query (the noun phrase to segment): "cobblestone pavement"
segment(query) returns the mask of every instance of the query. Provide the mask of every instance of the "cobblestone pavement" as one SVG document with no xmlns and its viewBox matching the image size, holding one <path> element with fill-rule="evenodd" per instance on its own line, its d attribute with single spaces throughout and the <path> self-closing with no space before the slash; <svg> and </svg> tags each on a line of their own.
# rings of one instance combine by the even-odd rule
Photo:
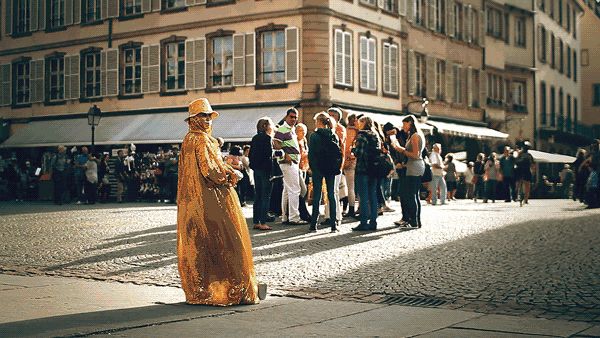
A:
<svg viewBox="0 0 600 338">
<path fill-rule="evenodd" d="M 256 268 L 260 280 L 269 283 L 269 292 L 303 297 L 378 302 L 390 301 L 390 296 L 411 296 L 444 303 L 442 307 L 463 309 L 472 311 L 579 320 L 600 323 L 600 210 L 586 210 L 578 203 L 565 200 L 534 200 L 522 208 L 514 203 L 474 203 L 470 201 L 456 201 L 444 206 L 423 206 L 423 229 L 402 231 L 391 226 L 400 213 L 387 213 L 378 220 L 380 231 L 356 234 L 349 229 L 358 222 L 345 223 L 338 234 L 332 234 L 326 229 L 314 234 L 307 234 L 307 227 L 284 226 L 276 222 L 271 233 L 251 230 Z M 0 273 L 55 275 L 146 284 L 179 286 L 175 249 L 176 227 L 176 206 L 160 204 L 111 204 L 94 206 L 0 203 Z M 251 206 L 243 210 L 247 217 L 251 217 Z M 392 207 L 399 209 L 399 205 L 392 202 Z"/>
</svg>

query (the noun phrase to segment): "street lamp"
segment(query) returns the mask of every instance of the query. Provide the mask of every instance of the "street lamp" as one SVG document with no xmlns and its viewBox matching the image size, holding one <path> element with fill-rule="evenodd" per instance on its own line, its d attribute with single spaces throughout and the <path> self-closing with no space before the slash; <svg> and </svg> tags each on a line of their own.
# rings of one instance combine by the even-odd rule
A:
<svg viewBox="0 0 600 338">
<path fill-rule="evenodd" d="M 101 110 L 95 105 L 93 105 L 88 111 L 87 115 L 88 119 L 88 123 L 91 127 L 92 132 L 91 145 L 91 152 L 94 153 L 95 151 L 94 147 L 95 133 L 95 127 L 99 124 L 101 117 Z"/>
<path fill-rule="evenodd" d="M 421 111 L 419 116 L 420 122 L 425 123 L 429 117 L 428 109 L 427 107 L 429 103 L 429 102 L 425 96 L 421 99 L 408 102 L 405 107 L 405 113 L 408 114 L 410 113 L 409 106 L 410 104 L 417 103 L 421 103 L 422 110 Z"/>
</svg>

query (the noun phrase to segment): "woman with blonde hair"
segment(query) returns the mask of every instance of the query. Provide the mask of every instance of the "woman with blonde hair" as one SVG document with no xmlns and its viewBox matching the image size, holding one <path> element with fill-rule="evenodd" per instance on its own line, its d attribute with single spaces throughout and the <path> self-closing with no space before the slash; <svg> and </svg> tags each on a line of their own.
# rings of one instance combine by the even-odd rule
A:
<svg viewBox="0 0 600 338">
<path fill-rule="evenodd" d="M 271 189 L 272 154 L 273 153 L 272 142 L 272 137 L 274 134 L 274 124 L 270 117 L 263 117 L 258 120 L 257 125 L 257 134 L 252 138 L 249 155 L 249 165 L 253 172 L 255 184 L 255 198 L 253 206 L 253 219 L 254 229 L 263 230 L 272 230 L 266 223 L 269 220 L 268 213 Z"/>
</svg>

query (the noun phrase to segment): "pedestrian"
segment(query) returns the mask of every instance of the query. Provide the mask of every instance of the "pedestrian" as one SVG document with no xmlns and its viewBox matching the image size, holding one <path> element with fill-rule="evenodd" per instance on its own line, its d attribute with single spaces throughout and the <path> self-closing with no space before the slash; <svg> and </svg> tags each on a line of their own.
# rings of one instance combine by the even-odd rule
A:
<svg viewBox="0 0 600 338">
<path fill-rule="evenodd" d="M 64 201 L 64 197 L 67 184 L 66 179 L 66 172 L 67 168 L 70 164 L 66 154 L 66 148 L 62 145 L 57 147 L 57 152 L 52 158 L 50 164 L 49 173 L 54 185 L 54 203 L 58 205 L 62 205 Z"/>
<path fill-rule="evenodd" d="M 332 107 L 327 110 L 327 114 L 333 119 L 334 129 L 333 131 L 336 135 L 338 139 L 340 149 L 342 149 L 342 170 L 344 163 L 344 151 L 346 142 L 347 134 L 346 128 L 341 123 L 343 117 L 343 113 L 341 109 L 337 107 Z M 337 221 L 341 222 L 343 216 L 342 213 L 342 208 L 340 208 L 340 199 L 339 188 L 342 183 L 342 178 L 343 174 L 340 169 L 340 173 L 336 175 L 334 185 L 334 200 L 329 200 L 328 198 L 325 208 L 325 220 L 320 224 L 325 225 L 332 225 L 333 223 L 329 213 L 330 209 L 328 206 L 329 203 L 337 203 L 336 210 L 337 214 L 335 218 Z"/>
<path fill-rule="evenodd" d="M 383 215 L 384 212 L 394 212 L 395 210 L 388 206 L 387 199 L 389 191 L 391 187 L 391 178 L 390 178 L 392 170 L 386 175 L 377 177 L 377 189 L 378 211 L 378 215 Z M 389 155 L 390 151 L 385 141 L 386 138 L 381 126 L 378 122 L 374 121 L 374 128 L 376 133 L 380 140 L 381 147 L 381 151 Z"/>
<path fill-rule="evenodd" d="M 278 162 L 283 174 L 282 211 L 282 223 L 292 225 L 304 225 L 309 223 L 300 218 L 299 209 L 299 197 L 301 191 L 299 181 L 299 156 L 300 152 L 295 130 L 295 126 L 298 120 L 298 113 L 297 109 L 292 107 L 287 110 L 284 121 L 277 130 L 274 137 L 274 148 L 284 151 Z"/>
<path fill-rule="evenodd" d="M 343 172 L 346 179 L 348 194 L 348 212 L 342 216 L 355 217 L 355 204 L 356 200 L 355 187 L 355 178 L 356 158 L 351 150 L 358 133 L 357 122 L 357 118 L 356 114 L 352 113 L 347 116 L 346 139 L 344 150 L 344 165 Z"/>
<path fill-rule="evenodd" d="M 503 189 L 505 197 L 505 202 L 517 201 L 517 196 L 514 173 L 515 169 L 515 158 L 513 155 L 512 150 L 509 146 L 505 146 L 503 154 L 500 160 L 500 164 L 502 177 L 502 181 Z"/>
<path fill-rule="evenodd" d="M 486 196 L 483 201 L 483 203 L 488 203 L 488 200 L 492 200 L 492 203 L 495 203 L 496 197 L 497 182 L 501 180 L 501 175 L 499 162 L 497 160 L 497 156 L 495 152 L 493 152 L 489 155 L 485 165 L 485 171 L 484 175 L 485 187 L 485 192 Z"/>
<path fill-rule="evenodd" d="M 457 188 L 457 182 L 458 176 L 455 163 L 453 161 L 455 156 L 451 153 L 447 153 L 445 157 L 444 166 L 444 170 L 446 173 L 444 177 L 447 187 L 447 200 L 456 200 L 455 196 Z"/>
<path fill-rule="evenodd" d="M 165 163 L 165 174 L 167 182 L 167 190 L 168 194 L 165 203 L 170 203 L 174 204 L 176 203 L 178 184 L 178 161 L 177 154 L 171 150 L 169 157 Z"/>
<path fill-rule="evenodd" d="M 240 182 L 241 189 L 241 193 L 244 201 L 252 200 L 254 197 L 254 185 L 252 169 L 249 166 L 249 159 L 250 145 L 245 144 L 242 148 L 242 154 L 241 158 L 242 166 L 242 172 L 244 176 Z"/>
<path fill-rule="evenodd" d="M 300 152 L 299 156 L 300 160 L 299 165 L 299 179 L 300 189 L 299 204 L 298 208 L 301 220 L 310 222 L 311 218 L 311 214 L 308 210 L 306 200 L 308 196 L 308 184 L 309 180 L 308 173 L 309 169 L 308 148 L 308 143 L 306 138 L 307 132 L 307 126 L 302 123 L 298 123 L 295 128 Z"/>
<path fill-rule="evenodd" d="M 583 203 L 584 198 L 584 194 L 586 182 L 586 175 L 588 174 L 581 170 L 581 167 L 586 158 L 587 152 L 585 149 L 579 149 L 577 152 L 576 159 L 571 165 L 575 175 L 574 191 L 573 196 L 574 201 L 578 199 Z"/>
<path fill-rule="evenodd" d="M 381 150 L 381 143 L 374 129 L 374 124 L 372 119 L 367 116 L 363 116 L 358 119 L 358 131 L 353 152 L 356 159 L 356 166 L 355 170 L 356 176 L 356 189 L 359 195 L 360 223 L 357 227 L 352 228 L 353 231 L 365 231 L 376 230 L 377 226 L 378 207 L 377 196 L 377 178 L 371 169 L 372 160 Z"/>
<path fill-rule="evenodd" d="M 39 178 L 36 172 L 37 170 L 31 163 L 28 159 L 25 163 L 25 168 L 23 169 L 23 173 L 25 177 L 25 191 L 26 189 L 25 198 L 26 200 L 31 201 L 37 199 L 39 183 Z"/>
<path fill-rule="evenodd" d="M 98 162 L 100 161 L 96 155 L 89 153 L 88 156 L 88 160 L 85 165 L 85 174 L 86 178 L 84 191 L 85 191 L 86 200 L 86 204 L 95 204 L 97 199 L 98 187 Z"/>
<path fill-rule="evenodd" d="M 339 199 L 335 197 L 339 195 L 339 181 L 336 186 L 336 176 L 340 175 L 342 166 L 343 157 L 343 153 L 338 136 L 334 133 L 335 127 L 335 121 L 326 112 L 319 112 L 315 117 L 316 131 L 311 135 L 309 143 L 309 162 L 312 173 L 313 183 L 312 217 L 309 230 L 311 232 L 316 232 L 318 228 L 319 208 L 321 203 L 322 185 L 323 180 L 325 180 L 328 197 L 328 202 L 331 232 L 338 232 L 338 222 L 341 222 L 341 214 L 339 220 L 337 210 L 339 207 Z"/>
<path fill-rule="evenodd" d="M 253 207 L 253 221 L 254 229 L 263 230 L 271 230 L 272 228 L 266 224 L 269 220 L 268 214 L 270 197 L 272 187 L 270 181 L 272 169 L 272 137 L 274 134 L 274 124 L 270 117 L 263 117 L 258 120 L 257 125 L 257 133 L 252 139 L 249 152 L 249 166 L 253 171 L 255 186 L 255 195 Z"/>
<path fill-rule="evenodd" d="M 128 202 L 134 202 L 137 200 L 138 190 L 139 192 L 138 185 L 139 174 L 135 159 L 135 150 L 130 148 L 128 151 L 128 155 L 124 161 L 125 169 L 127 173 L 127 194 L 126 194 Z"/>
<path fill-rule="evenodd" d="M 236 184 L 235 189 L 238 195 L 239 201 L 240 199 L 241 206 L 246 206 L 245 202 L 244 197 L 241 186 L 241 181 L 244 175 L 242 174 L 243 166 L 241 159 L 242 155 L 242 151 L 241 147 L 237 146 L 232 146 L 229 151 L 228 155 L 225 158 L 225 162 L 233 168 L 240 181 Z"/>
<path fill-rule="evenodd" d="M 76 155 L 74 161 L 74 173 L 73 171 L 74 179 L 74 184 L 76 191 L 76 195 L 77 200 L 76 204 L 82 204 L 85 199 L 85 187 L 87 179 L 85 173 L 87 169 L 86 166 L 89 156 L 89 151 L 87 147 L 83 146 L 81 149 L 81 153 Z"/>
<path fill-rule="evenodd" d="M 485 155 L 482 153 L 478 153 L 473 169 L 474 173 L 474 191 L 473 198 L 474 202 L 477 202 L 477 198 L 484 198 L 484 182 L 483 177 L 485 173 Z"/>
<path fill-rule="evenodd" d="M 559 174 L 560 180 L 561 186 L 562 184 L 561 196 L 562 198 L 569 199 L 572 192 L 571 189 L 573 184 L 574 178 L 574 174 L 569 164 L 564 164 L 563 168 Z"/>
<path fill-rule="evenodd" d="M 117 180 L 117 185 L 116 198 L 118 203 L 123 203 L 123 195 L 127 186 L 127 183 L 129 179 L 129 174 L 124 163 L 125 159 L 124 152 L 121 148 L 117 152 L 117 159 L 115 165 L 115 173 Z"/>
<path fill-rule="evenodd" d="M 402 196 L 405 200 L 404 204 L 407 209 L 406 213 L 403 212 L 403 219 L 394 222 L 397 226 L 409 228 L 419 228 L 422 226 L 421 215 L 420 188 L 422 183 L 422 177 L 425 171 L 425 163 L 423 159 L 423 153 L 425 146 L 425 138 L 421 131 L 417 126 L 417 121 L 413 114 L 403 118 L 403 130 L 408 136 L 406 143 L 406 147 L 399 145 L 396 138 L 392 138 L 393 147 L 402 154 L 407 157 L 406 168 L 405 186 L 402 190 Z"/>
<path fill-rule="evenodd" d="M 516 168 L 515 175 L 517 182 L 517 187 L 519 191 L 520 199 L 520 206 L 523 206 L 523 204 L 528 204 L 530 192 L 531 183 L 533 179 L 533 175 L 532 170 L 534 169 L 535 163 L 532 155 L 528 151 L 532 144 L 528 141 L 525 141 L 522 145 L 518 155 L 516 159 Z"/>
<path fill-rule="evenodd" d="M 432 197 L 432 205 L 436 205 L 438 197 L 438 187 L 439 191 L 441 205 L 446 204 L 447 188 L 446 182 L 444 178 L 444 163 L 441 154 L 442 148 L 440 143 L 435 143 L 432 147 L 432 151 L 429 157 L 432 173 L 431 191 Z"/>
<path fill-rule="evenodd" d="M 186 119 L 189 125 L 189 131 L 183 140 L 179 161 L 177 207 L 177 240 L 178 268 L 187 304 L 198 304 L 226 306 L 240 304 L 258 304 L 258 284 L 256 279 L 252 254 L 252 247 L 245 219 L 233 186 L 237 183 L 237 176 L 233 171 L 222 159 L 217 141 L 212 135 L 212 121 L 220 115 L 212 109 L 207 99 L 203 98 L 189 103 L 189 115 Z"/>
<path fill-rule="evenodd" d="M 106 203 L 108 200 L 110 192 L 110 180 L 109 182 L 110 167 L 108 163 L 110 156 L 108 153 L 104 153 L 98 167 L 98 171 L 99 193 L 100 197 L 99 199 L 100 203 Z"/>
<path fill-rule="evenodd" d="M 465 199 L 473 199 L 474 187 L 475 176 L 473 166 L 474 168 L 474 162 L 471 161 L 467 163 L 467 168 L 465 172 L 464 173 L 464 180 L 466 187 Z"/>
</svg>

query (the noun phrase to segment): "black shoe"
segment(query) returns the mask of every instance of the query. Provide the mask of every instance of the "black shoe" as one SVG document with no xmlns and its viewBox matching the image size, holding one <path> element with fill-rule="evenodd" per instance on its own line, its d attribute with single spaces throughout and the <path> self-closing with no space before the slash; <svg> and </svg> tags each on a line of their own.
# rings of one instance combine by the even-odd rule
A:
<svg viewBox="0 0 600 338">
<path fill-rule="evenodd" d="M 320 225 L 330 225 L 330 219 L 328 218 L 326 219 L 321 222 L 320 221 Z"/>
<path fill-rule="evenodd" d="M 374 229 L 371 229 L 369 225 L 365 224 L 355 227 L 351 229 L 353 230 L 351 231 L 370 231 Z"/>
<path fill-rule="evenodd" d="M 338 227 L 332 227 L 331 229 L 331 233 L 337 233 L 340 231 L 336 228 Z"/>
<path fill-rule="evenodd" d="M 301 225 L 306 225 L 310 223 L 307 222 L 302 220 L 300 221 L 288 221 L 287 224 L 288 225 L 296 226 Z"/>
<path fill-rule="evenodd" d="M 270 216 L 266 218 L 266 222 L 274 222 L 276 219 L 276 217 L 272 216 Z"/>
<path fill-rule="evenodd" d="M 509 199 L 508 199 L 503 202 L 507 202 L 508 203 L 512 201 Z"/>
<path fill-rule="evenodd" d="M 318 228 L 318 227 L 315 223 L 313 226 L 312 224 L 309 228 L 309 233 L 313 233 L 317 232 Z"/>
</svg>

